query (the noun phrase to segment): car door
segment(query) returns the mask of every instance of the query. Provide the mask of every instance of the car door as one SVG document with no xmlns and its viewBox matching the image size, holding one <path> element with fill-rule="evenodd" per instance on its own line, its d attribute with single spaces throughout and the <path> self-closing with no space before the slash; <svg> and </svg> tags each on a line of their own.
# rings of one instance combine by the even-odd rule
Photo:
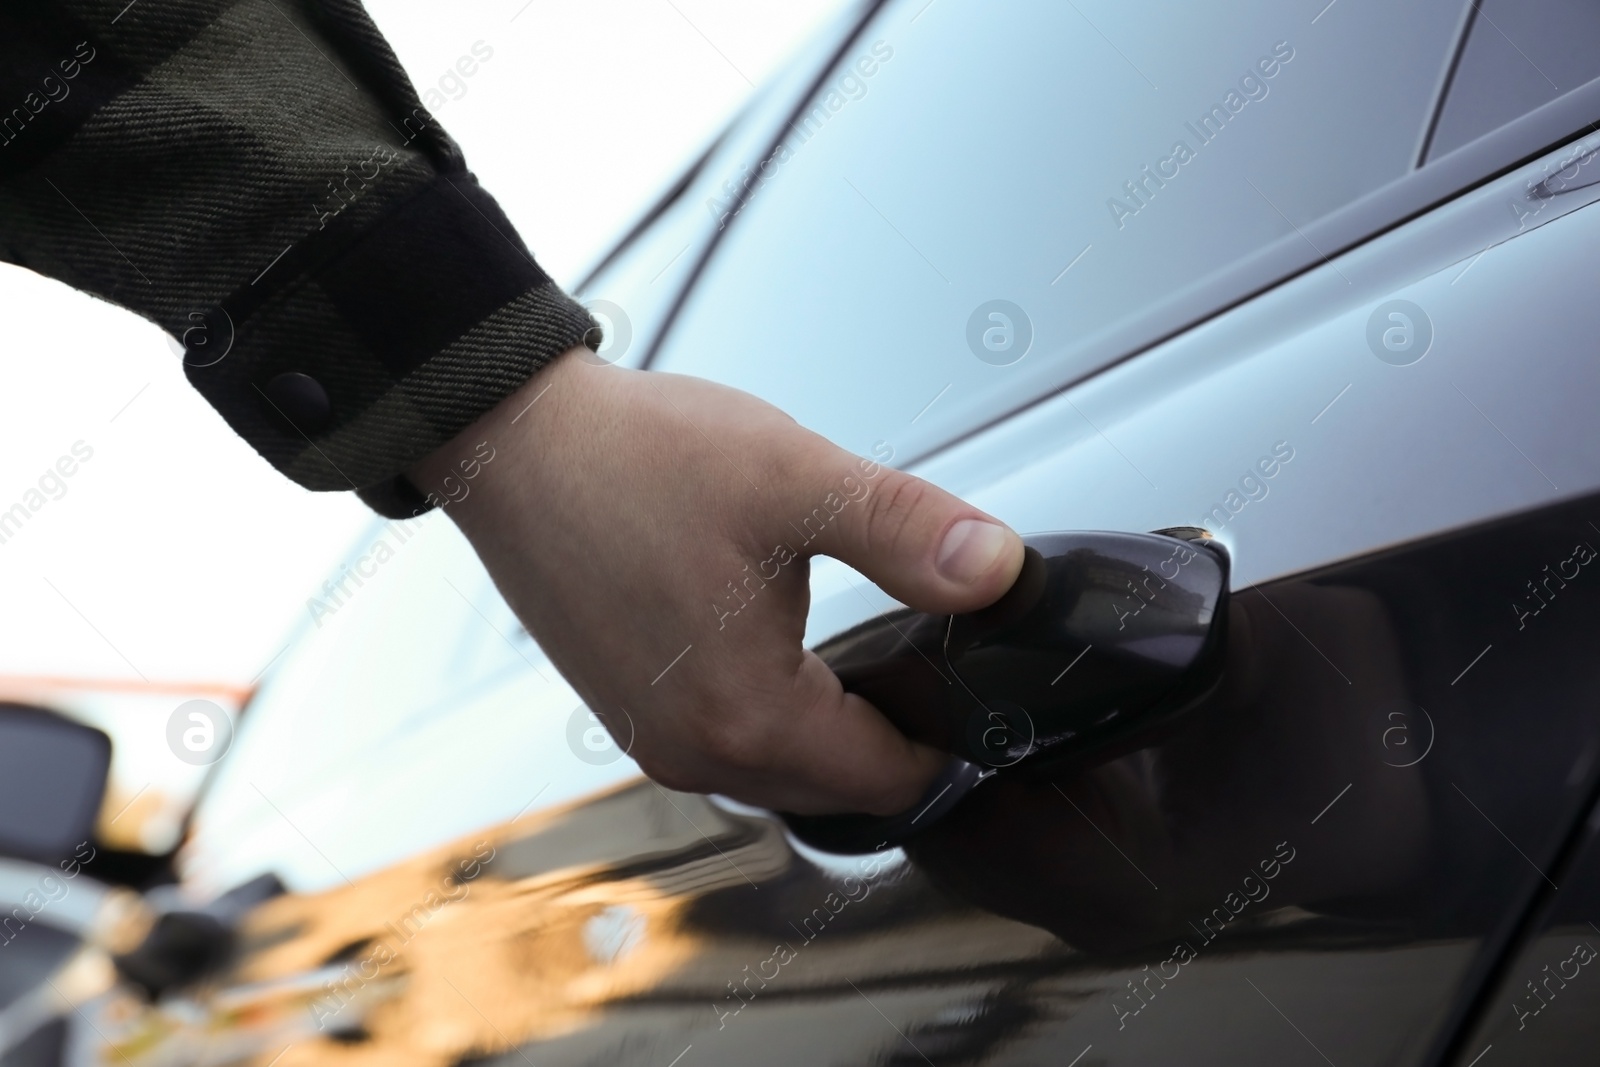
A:
<svg viewBox="0 0 1600 1067">
<path fill-rule="evenodd" d="M 1236 4 L 1149 26 L 1124 6 L 1009 10 L 891 5 L 866 27 L 781 138 L 649 365 L 718 378 L 759 393 L 850 448 L 896 458 L 1024 530 L 1207 527 L 1233 554 L 1239 652 L 1232 685 L 1179 735 L 1073 781 L 1009 787 L 1004 772 L 910 851 L 917 870 L 959 900 L 1057 932 L 1074 962 L 938 1009 L 901 989 L 859 1006 L 884 1016 L 887 1057 L 918 1058 L 921 1040 L 1007 1061 L 1424 1063 L 1480 1054 L 1463 1036 L 1594 801 L 1597 675 L 1574 654 L 1589 639 L 1595 594 L 1579 583 L 1600 535 L 1600 446 L 1584 428 L 1600 382 L 1586 348 L 1597 324 L 1582 283 L 1600 219 L 1591 209 L 1593 63 L 1546 56 L 1582 31 L 1585 14 L 1553 6 L 1448 6 L 1285 13 Z M 846 567 L 817 564 L 809 640 L 820 641 L 892 605 Z M 1166 147 L 1141 92 L 1161 99 L 1193 158 Z M 1251 32 L 1264 41 L 1252 81 L 1229 82 L 1230 65 L 1248 73 Z M 1230 118 L 1195 126 L 1211 91 Z M 1541 59 L 1561 80 L 1528 90 Z M 1165 151 L 1141 163 L 1140 137 Z M 1506 71 L 1506 44 L 1526 66 Z"/>
</svg>

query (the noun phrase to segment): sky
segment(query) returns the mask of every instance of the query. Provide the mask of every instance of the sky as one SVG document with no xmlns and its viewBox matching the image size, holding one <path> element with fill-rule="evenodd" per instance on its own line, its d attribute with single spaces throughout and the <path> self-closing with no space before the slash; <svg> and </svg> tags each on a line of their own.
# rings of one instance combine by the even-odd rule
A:
<svg viewBox="0 0 1600 1067">
<path fill-rule="evenodd" d="M 0 550 L 0 677 L 40 675 L 166 683 L 210 683 L 222 691 L 248 685 L 276 658 L 324 577 L 334 573 L 373 516 L 350 494 L 308 493 L 276 473 L 188 386 L 170 338 L 140 318 L 19 268 L 0 264 L 0 512 L 44 486 L 46 502 Z M 369 0 L 368 7 L 420 90 L 437 87 L 447 99 L 434 113 L 463 146 L 470 166 L 499 200 L 546 270 L 563 283 L 573 283 L 796 46 L 840 5 L 838 0 L 422 0 Z M 451 76 L 459 56 L 492 53 L 469 79 Z"/>
</svg>

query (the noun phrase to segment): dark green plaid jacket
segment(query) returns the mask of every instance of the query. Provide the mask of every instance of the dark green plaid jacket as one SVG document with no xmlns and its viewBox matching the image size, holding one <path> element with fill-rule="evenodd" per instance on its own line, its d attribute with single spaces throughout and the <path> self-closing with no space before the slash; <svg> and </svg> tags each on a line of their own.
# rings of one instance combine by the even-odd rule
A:
<svg viewBox="0 0 1600 1067">
<path fill-rule="evenodd" d="M 459 148 L 434 121 L 358 0 L 0 0 L 0 256 L 146 316 L 183 341 L 187 377 L 235 429 L 280 471 L 312 490 L 354 489 L 385 515 L 410 515 L 427 506 L 400 472 L 453 437 L 556 355 L 582 342 L 595 325 L 542 271 L 496 204 L 467 170 Z"/>
</svg>

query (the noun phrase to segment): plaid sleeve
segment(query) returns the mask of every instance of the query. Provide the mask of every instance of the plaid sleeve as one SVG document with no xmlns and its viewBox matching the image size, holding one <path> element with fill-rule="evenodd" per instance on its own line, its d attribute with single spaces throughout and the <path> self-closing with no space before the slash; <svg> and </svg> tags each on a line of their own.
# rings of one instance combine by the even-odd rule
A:
<svg viewBox="0 0 1600 1067">
<path fill-rule="evenodd" d="M 358 0 L 41 0 L 0 5 L 0 256 L 144 315 L 183 341 L 187 377 L 235 429 L 280 471 L 311 490 L 355 490 L 384 515 L 410 515 L 426 506 L 400 472 L 447 441 L 558 354 L 585 341 L 595 323 L 538 266 L 498 206 L 466 169 L 460 150 L 431 116 Z"/>
</svg>

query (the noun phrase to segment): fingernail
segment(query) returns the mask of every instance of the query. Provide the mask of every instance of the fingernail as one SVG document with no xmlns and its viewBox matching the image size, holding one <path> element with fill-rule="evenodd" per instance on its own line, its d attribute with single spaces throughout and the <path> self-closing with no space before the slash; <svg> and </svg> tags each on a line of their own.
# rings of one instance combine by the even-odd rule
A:
<svg viewBox="0 0 1600 1067">
<path fill-rule="evenodd" d="M 1005 548 L 1008 540 L 1006 527 L 985 520 L 969 519 L 957 523 L 946 534 L 936 559 L 936 568 L 945 579 L 962 584 L 970 584 L 990 568 Z"/>
</svg>

